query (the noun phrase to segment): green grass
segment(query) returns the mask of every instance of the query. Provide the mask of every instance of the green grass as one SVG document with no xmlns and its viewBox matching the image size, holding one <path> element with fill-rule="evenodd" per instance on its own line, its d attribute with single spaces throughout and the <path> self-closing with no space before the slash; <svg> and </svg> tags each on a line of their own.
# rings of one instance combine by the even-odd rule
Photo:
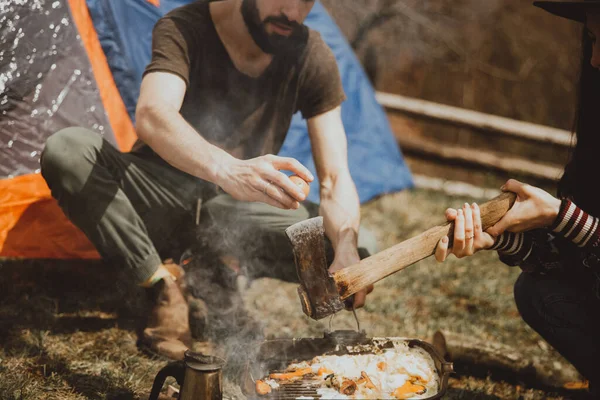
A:
<svg viewBox="0 0 600 400">
<path fill-rule="evenodd" d="M 98 262 L 2 261 L 0 265 L 2 274 L 0 306 L 0 399 L 147 399 L 155 375 L 165 362 L 148 358 L 136 348 L 136 330 L 142 325 L 147 305 L 139 289 L 124 284 L 119 275 Z M 362 327 L 371 336 L 397 336 L 427 339 L 439 328 L 479 339 L 493 341 L 518 348 L 527 358 L 544 357 L 564 363 L 519 317 L 512 296 L 512 287 L 519 272 L 500 263 L 494 253 L 488 252 L 463 260 L 452 259 L 442 265 L 427 259 L 383 280 L 369 297 L 367 306 L 358 312 Z M 459 205 L 471 199 L 449 197 L 441 193 L 416 190 L 383 197 L 363 206 L 363 221 L 376 235 L 382 249 L 415 235 L 432 226 L 442 222 L 445 208 Z M 265 334 L 270 337 L 319 336 L 329 327 L 329 321 L 315 322 L 304 316 L 298 303 L 295 286 L 270 279 L 254 281 L 244 294 L 246 308 L 265 325 Z M 559 395 L 498 381 L 484 375 L 477 378 L 463 376 L 452 378 L 448 399 L 563 399 Z M 355 326 L 352 314 L 342 312 L 331 323 L 334 328 L 351 329 Z M 225 398 L 242 398 L 237 388 L 228 381 Z M 219 347 L 210 343 L 196 343 L 196 350 L 219 352 Z"/>
</svg>

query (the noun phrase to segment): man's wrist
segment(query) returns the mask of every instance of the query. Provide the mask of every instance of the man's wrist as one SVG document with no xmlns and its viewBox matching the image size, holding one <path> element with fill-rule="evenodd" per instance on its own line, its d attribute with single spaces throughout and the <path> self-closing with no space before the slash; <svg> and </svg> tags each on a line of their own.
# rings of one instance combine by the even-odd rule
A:
<svg viewBox="0 0 600 400">
<path fill-rule="evenodd" d="M 209 176 L 208 180 L 218 186 L 222 186 L 224 180 L 228 179 L 229 173 L 231 166 L 237 159 L 227 153 L 228 152 L 223 151 L 222 153 L 215 157 L 209 168 Z"/>
<path fill-rule="evenodd" d="M 358 237 L 357 230 L 351 227 L 344 227 L 338 230 L 335 240 L 331 240 L 335 251 L 338 251 L 338 249 L 352 249 L 357 252 Z"/>
</svg>

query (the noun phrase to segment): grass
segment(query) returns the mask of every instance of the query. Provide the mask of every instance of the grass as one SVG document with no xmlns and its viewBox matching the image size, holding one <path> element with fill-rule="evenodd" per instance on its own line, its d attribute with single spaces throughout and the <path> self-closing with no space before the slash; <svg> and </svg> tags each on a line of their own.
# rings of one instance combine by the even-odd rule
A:
<svg viewBox="0 0 600 400">
<path fill-rule="evenodd" d="M 147 305 L 140 290 L 124 284 L 119 275 L 99 262 L 1 261 L 0 304 L 0 400 L 41 399 L 147 399 L 155 375 L 165 363 L 145 356 L 136 347 L 136 331 L 142 325 Z M 563 360 L 551 349 L 520 319 L 512 297 L 512 286 L 520 272 L 500 263 L 494 253 L 488 252 L 463 260 L 452 259 L 441 266 L 429 258 L 380 282 L 369 297 L 367 306 L 359 312 L 361 326 L 371 336 L 400 336 L 427 339 L 439 328 L 483 340 L 495 341 L 517 348 L 528 358 L 544 357 L 565 364 Z M 444 208 L 474 200 L 452 197 L 436 192 L 416 190 L 381 197 L 363 207 L 363 222 L 376 233 L 381 248 L 388 247 L 442 221 Z M 303 315 L 298 303 L 295 286 L 270 279 L 254 281 L 244 293 L 246 306 L 252 315 L 263 322 L 267 337 L 320 336 L 330 323 L 311 321 Z M 454 376 L 446 399 L 567 399 L 565 395 L 500 381 L 485 371 L 478 371 L 478 377 Z M 351 329 L 355 326 L 351 313 L 340 313 L 331 323 L 334 328 Z M 225 398 L 242 398 L 238 388 L 227 380 Z M 204 351 L 219 350 L 214 344 L 197 342 L 194 348 Z"/>
</svg>

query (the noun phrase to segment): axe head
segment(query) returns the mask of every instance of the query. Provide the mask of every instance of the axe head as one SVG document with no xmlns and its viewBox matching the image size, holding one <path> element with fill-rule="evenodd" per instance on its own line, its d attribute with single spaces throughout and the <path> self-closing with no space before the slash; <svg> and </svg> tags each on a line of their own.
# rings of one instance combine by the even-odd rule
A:
<svg viewBox="0 0 600 400">
<path fill-rule="evenodd" d="M 333 278 L 329 274 L 326 256 L 325 239 L 323 221 L 323 217 L 317 217 L 294 224 L 285 230 L 286 234 L 292 245 L 298 277 L 300 282 L 298 291 L 304 313 L 313 319 L 318 320 L 344 309 L 344 303 L 341 299 Z"/>
</svg>

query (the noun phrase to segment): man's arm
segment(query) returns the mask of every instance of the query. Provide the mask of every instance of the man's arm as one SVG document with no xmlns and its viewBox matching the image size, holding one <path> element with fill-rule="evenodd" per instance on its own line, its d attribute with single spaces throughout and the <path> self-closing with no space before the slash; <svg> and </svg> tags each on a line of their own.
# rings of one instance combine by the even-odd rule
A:
<svg viewBox="0 0 600 400">
<path fill-rule="evenodd" d="M 341 107 L 337 108 L 308 120 L 308 129 L 311 141 L 313 155 L 320 183 L 320 194 L 321 200 L 320 213 L 323 217 L 326 234 L 331 241 L 335 252 L 335 258 L 329 272 L 333 272 L 356 263 L 360 260 L 357 249 L 359 227 L 360 223 L 360 204 L 357 192 L 348 167 L 346 134 L 341 119 Z M 365 304 L 366 290 L 354 295 L 354 307 L 361 307 Z"/>
<path fill-rule="evenodd" d="M 282 209 L 296 209 L 305 196 L 298 188 L 281 170 L 292 171 L 308 181 L 313 180 L 310 172 L 296 160 L 272 155 L 264 156 L 249 160 L 239 160 L 218 147 L 211 144 L 184 119 L 179 112 L 186 92 L 186 85 L 183 79 L 174 74 L 162 72 L 151 72 L 143 78 L 136 113 L 136 128 L 139 138 L 147 144 L 161 157 L 175 167 L 189 174 L 214 183 L 238 200 L 247 201 L 260 201 Z"/>
<path fill-rule="evenodd" d="M 179 111 L 182 105 L 186 90 L 185 82 L 173 73 L 155 72 L 147 75 L 142 82 L 139 99 L 136 110 L 136 128 L 138 136 L 166 161 L 175 167 L 189 174 L 211 182 L 216 182 L 218 178 L 219 167 L 230 162 L 232 157 L 224 151 L 210 144 L 184 120 Z"/>
</svg>

